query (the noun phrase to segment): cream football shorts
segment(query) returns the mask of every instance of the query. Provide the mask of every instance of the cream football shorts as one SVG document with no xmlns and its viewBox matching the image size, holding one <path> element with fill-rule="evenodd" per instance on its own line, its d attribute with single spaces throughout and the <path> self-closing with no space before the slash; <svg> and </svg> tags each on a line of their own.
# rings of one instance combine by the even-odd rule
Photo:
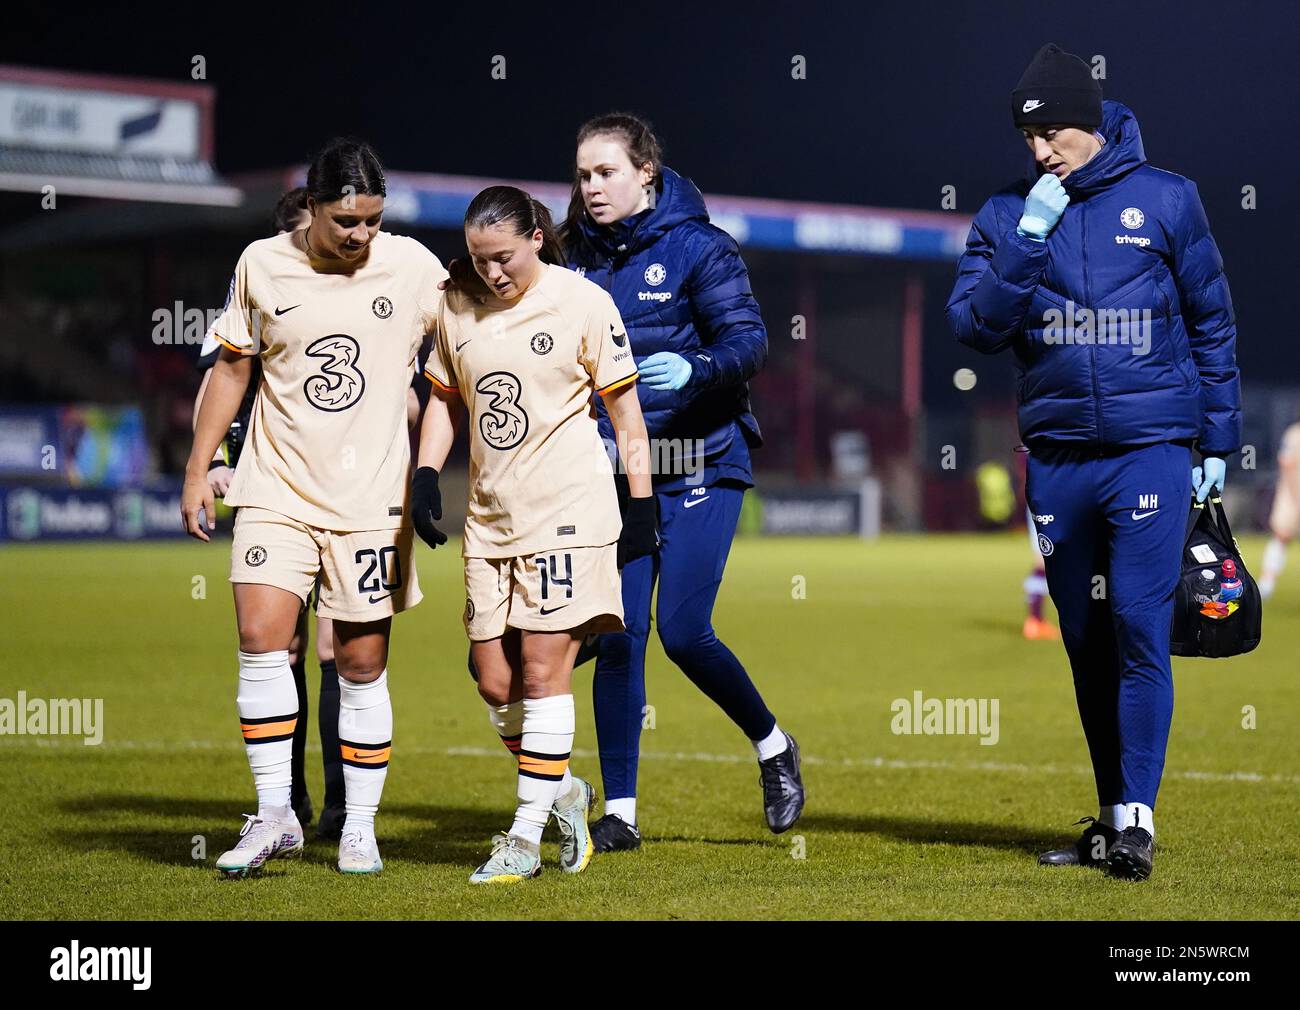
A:
<svg viewBox="0 0 1300 1010">
<path fill-rule="evenodd" d="M 595 547 L 573 547 L 508 558 L 464 558 L 466 597 L 464 621 L 468 637 L 476 642 L 501 637 L 508 628 L 547 632 L 569 631 L 591 634 L 624 630 L 620 573 L 617 567 L 617 544 Z"/>
<path fill-rule="evenodd" d="M 233 537 L 230 582 L 271 585 L 296 594 L 306 603 L 319 573 L 321 582 L 317 616 L 352 622 L 368 622 L 383 619 L 415 606 L 422 599 L 414 562 L 412 527 L 354 532 L 336 532 L 319 529 L 270 510 L 247 506 L 238 508 Z"/>
</svg>

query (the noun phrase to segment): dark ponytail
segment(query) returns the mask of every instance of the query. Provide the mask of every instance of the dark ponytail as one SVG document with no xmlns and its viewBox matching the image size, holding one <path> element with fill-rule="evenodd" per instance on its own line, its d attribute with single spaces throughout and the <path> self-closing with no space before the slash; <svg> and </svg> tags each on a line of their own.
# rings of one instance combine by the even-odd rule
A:
<svg viewBox="0 0 1300 1010">
<path fill-rule="evenodd" d="M 348 195 L 386 196 L 386 186 L 383 169 L 375 152 L 368 143 L 355 138 L 337 137 L 326 144 L 313 160 L 307 174 L 306 193 L 319 204 L 334 202 Z"/>
<path fill-rule="evenodd" d="M 466 212 L 464 222 L 467 228 L 486 228 L 501 224 L 508 225 L 516 236 L 532 235 L 539 228 L 543 234 L 543 243 L 538 255 L 543 262 L 564 267 L 566 262 L 550 212 L 542 203 L 516 187 L 497 184 L 482 190 L 471 202 Z"/>
<path fill-rule="evenodd" d="M 583 124 L 577 134 L 575 149 L 594 136 L 610 136 L 620 143 L 636 170 L 649 163 L 652 171 L 651 185 L 658 187 L 661 181 L 662 147 L 649 122 L 631 113 L 615 112 L 594 117 Z M 575 168 L 568 212 L 559 232 L 564 248 L 570 248 L 586 239 L 580 225 L 587 214 L 581 191 L 581 184 Z"/>
<path fill-rule="evenodd" d="M 307 210 L 307 189 L 303 187 L 296 187 L 283 194 L 277 204 L 273 216 L 273 228 L 275 233 L 292 231 L 303 213 Z"/>
</svg>

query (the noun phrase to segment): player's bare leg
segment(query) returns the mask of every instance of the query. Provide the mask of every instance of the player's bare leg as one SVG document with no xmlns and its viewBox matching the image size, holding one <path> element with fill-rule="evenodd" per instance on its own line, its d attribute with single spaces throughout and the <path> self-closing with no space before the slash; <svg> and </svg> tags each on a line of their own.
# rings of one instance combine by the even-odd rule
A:
<svg viewBox="0 0 1300 1010">
<path fill-rule="evenodd" d="M 345 781 L 346 817 L 340 841 L 338 866 L 342 873 L 376 873 L 383 869 L 375 837 L 374 822 L 381 798 L 392 747 L 392 711 L 386 669 L 391 618 L 370 622 L 333 621 L 334 654 L 339 674 L 340 701 L 339 716 L 339 743 Z"/>
<path fill-rule="evenodd" d="M 268 859 L 300 856 L 303 845 L 302 829 L 290 805 L 292 744 L 298 716 L 298 698 L 289 661 L 289 650 L 303 602 L 294 594 L 274 586 L 240 583 L 233 586 L 239 634 L 239 686 L 237 701 L 242 730 L 258 796 L 258 814 L 248 815 L 237 844 L 218 858 L 216 867 L 227 876 L 243 876 L 258 870 Z"/>
</svg>

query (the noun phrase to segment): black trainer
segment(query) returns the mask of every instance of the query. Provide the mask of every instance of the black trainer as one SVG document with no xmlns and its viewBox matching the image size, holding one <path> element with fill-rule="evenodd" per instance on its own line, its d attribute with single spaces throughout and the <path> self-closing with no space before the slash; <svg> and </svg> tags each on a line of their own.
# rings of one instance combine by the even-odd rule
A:
<svg viewBox="0 0 1300 1010">
<path fill-rule="evenodd" d="M 1144 829 L 1130 826 L 1122 831 L 1117 842 L 1111 847 L 1108 858 L 1108 868 L 1112 876 L 1126 879 L 1145 880 L 1150 876 L 1152 869 L 1154 844 L 1152 835 Z"/>
<path fill-rule="evenodd" d="M 641 845 L 641 834 L 636 826 L 629 824 L 616 814 L 607 814 L 591 824 L 590 831 L 596 853 L 637 850 Z"/>
<path fill-rule="evenodd" d="M 327 806 L 322 809 L 316 829 L 316 837 L 321 840 L 332 841 L 337 841 L 341 839 L 344 823 L 346 819 L 346 809 L 342 806 Z"/>
<path fill-rule="evenodd" d="M 1114 844 L 1120 836 L 1118 831 L 1090 816 L 1085 816 L 1074 824 L 1087 824 L 1080 838 L 1072 844 L 1063 848 L 1040 853 L 1038 857 L 1038 865 L 1075 865 L 1101 867 L 1106 865 L 1107 855 Z M 1098 839 L 1103 843 L 1099 846 Z"/>
<path fill-rule="evenodd" d="M 787 743 L 787 750 L 760 763 L 760 780 L 764 796 L 764 808 L 767 824 L 773 833 L 782 833 L 794 825 L 802 813 L 805 801 L 805 791 L 801 777 L 799 748 L 793 737 L 784 732 Z"/>
</svg>

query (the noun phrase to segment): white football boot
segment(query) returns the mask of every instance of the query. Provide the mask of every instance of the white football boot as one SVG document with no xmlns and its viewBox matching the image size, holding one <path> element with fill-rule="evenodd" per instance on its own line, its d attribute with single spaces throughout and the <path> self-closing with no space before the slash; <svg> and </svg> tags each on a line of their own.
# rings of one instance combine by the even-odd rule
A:
<svg viewBox="0 0 1300 1010">
<path fill-rule="evenodd" d="M 468 879 L 475 884 L 517 883 L 538 876 L 542 870 L 539 847 L 517 836 L 502 833 L 494 837 L 490 856 Z"/>
<path fill-rule="evenodd" d="M 303 831 L 295 814 L 289 809 L 285 818 L 264 820 L 255 815 L 244 815 L 246 819 L 239 840 L 233 848 L 221 854 L 216 863 L 217 870 L 227 877 L 235 878 L 246 876 L 257 871 L 270 859 L 299 858 L 303 852 Z"/>
<path fill-rule="evenodd" d="M 569 806 L 561 806 L 558 800 L 552 811 L 561 835 L 560 848 L 560 863 L 563 871 L 569 873 L 580 873 L 587 867 L 595 850 L 588 822 L 589 814 L 595 798 L 594 788 L 587 782 L 576 776 L 572 776 L 573 782 L 576 787 L 576 799 Z"/>
<path fill-rule="evenodd" d="M 382 871 L 383 866 L 373 828 L 354 826 L 345 826 L 339 843 L 338 868 L 341 873 L 350 874 L 376 874 Z"/>
</svg>

